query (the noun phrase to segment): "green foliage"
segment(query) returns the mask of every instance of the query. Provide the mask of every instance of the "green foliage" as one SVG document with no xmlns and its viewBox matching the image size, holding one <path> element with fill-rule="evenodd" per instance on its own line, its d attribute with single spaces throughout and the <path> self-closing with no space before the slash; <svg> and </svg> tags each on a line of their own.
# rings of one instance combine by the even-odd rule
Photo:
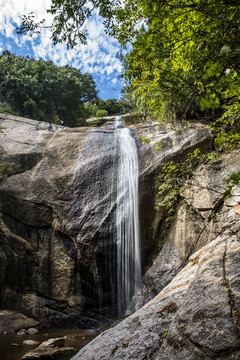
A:
<svg viewBox="0 0 240 360">
<path fill-rule="evenodd" d="M 217 150 L 220 151 L 232 150 L 240 145 L 240 134 L 235 132 L 232 129 L 228 132 L 221 130 L 218 132 L 215 138 L 214 143 Z"/>
<path fill-rule="evenodd" d="M 131 51 L 126 58 L 126 65 L 127 69 L 125 75 L 126 81 L 130 83 L 130 89 L 134 93 L 139 110 L 147 109 L 154 117 L 171 119 L 184 117 L 203 116 L 215 118 L 225 111 L 225 107 L 231 102 L 239 107 L 239 58 L 238 54 L 240 43 L 240 33 L 238 24 L 239 16 L 239 6 L 235 1 L 228 2 L 224 1 L 214 2 L 207 0 L 197 0 L 193 2 L 176 0 L 170 1 L 154 1 L 148 2 L 143 0 L 138 3 L 147 25 L 139 29 Z M 136 21 L 132 14 L 132 21 Z"/>
<path fill-rule="evenodd" d="M 166 215 L 166 222 L 169 223 L 172 221 L 175 213 L 176 207 L 180 199 L 180 191 L 187 179 L 191 177 L 195 168 L 200 164 L 210 161 L 216 157 L 216 153 L 212 152 L 203 154 L 199 148 L 197 148 L 189 153 L 186 157 L 182 162 L 177 162 L 171 161 L 164 164 L 158 177 L 159 188 L 158 193 L 159 200 L 156 205 L 156 209 L 164 208 Z M 168 231 L 169 226 L 165 227 Z"/>
<path fill-rule="evenodd" d="M 131 41 L 131 49 L 123 60 L 126 69 L 124 75 L 125 85 L 125 97 L 131 99 L 131 103 L 137 106 L 137 110 L 146 118 L 150 116 L 159 119 L 171 120 L 198 117 L 203 117 L 209 121 L 220 119 L 224 122 L 229 120 L 233 124 L 230 134 L 221 126 L 221 131 L 216 140 L 216 149 L 225 150 L 229 138 L 230 148 L 239 142 L 236 125 L 239 121 L 239 111 L 240 78 L 239 74 L 240 64 L 239 50 L 240 46 L 240 34 L 239 23 L 240 13 L 239 0 L 221 0 L 217 1 L 207 0 L 137 0 L 114 1 L 104 0 L 84 0 L 80 2 L 76 0 L 53 0 L 49 11 L 54 17 L 52 28 L 52 38 L 55 43 L 65 41 L 70 47 L 75 45 L 79 42 L 86 43 L 87 37 L 85 22 L 93 13 L 96 8 L 102 17 L 107 32 L 117 38 L 122 45 L 126 46 Z M 19 31 L 33 31 L 42 27 L 42 23 L 34 24 L 32 13 L 29 17 L 25 17 Z M 110 116 L 110 109 L 117 105 L 112 102 L 110 108 L 108 103 L 99 104 L 99 108 L 107 110 Z M 33 103 L 24 105 L 33 108 Z"/>
<path fill-rule="evenodd" d="M 124 114 L 132 110 L 133 108 L 131 102 L 127 99 L 123 97 L 118 100 L 116 99 L 99 100 L 97 103 L 99 109 L 107 111 L 108 115 L 110 116 L 115 115 L 119 115 Z"/>
<path fill-rule="evenodd" d="M 161 172 L 158 177 L 159 187 L 158 196 L 163 199 L 156 205 L 156 208 L 164 207 L 168 209 L 167 213 L 171 211 L 175 204 L 178 198 L 179 192 L 185 178 L 186 173 L 185 168 L 181 163 L 175 163 L 172 161 L 165 163 L 162 167 Z"/>
<path fill-rule="evenodd" d="M 232 150 L 240 146 L 240 107 L 236 102 L 231 105 L 226 106 L 226 110 L 222 116 L 214 123 L 213 128 L 214 132 L 216 133 L 214 143 L 217 151 L 221 151 Z"/>
<path fill-rule="evenodd" d="M 115 0 L 103 0 L 99 1 L 93 0 L 52 0 L 51 7 L 48 11 L 50 13 L 54 16 L 53 24 L 49 26 L 45 24 L 45 19 L 39 22 L 35 22 L 35 18 L 32 12 L 29 14 L 22 17 L 22 25 L 16 29 L 19 34 L 23 34 L 27 33 L 31 35 L 32 33 L 37 32 L 43 27 L 49 27 L 52 31 L 52 39 L 55 44 L 58 43 L 66 42 L 69 47 L 73 47 L 79 43 L 86 44 L 88 34 L 86 28 L 84 25 L 86 21 L 97 7 L 99 11 L 99 15 L 105 19 L 104 23 L 107 29 L 111 28 L 113 13 L 112 11 L 113 5 L 119 2 Z"/>
<path fill-rule="evenodd" d="M 0 107 L 0 113 L 8 114 L 15 115 L 19 115 L 11 109 L 7 107 Z"/>
<path fill-rule="evenodd" d="M 140 139 L 143 145 L 144 144 L 152 142 L 150 141 L 152 140 L 144 137 L 138 137 L 138 139 Z"/>
<path fill-rule="evenodd" d="M 86 123 L 85 125 L 88 126 L 97 127 L 103 125 L 106 121 L 106 119 L 102 118 L 97 118 L 92 119 L 89 119 Z"/>
<path fill-rule="evenodd" d="M 224 181 L 224 182 L 227 186 L 227 187 L 225 191 L 221 200 L 221 203 L 223 203 L 225 199 L 231 197 L 233 188 L 236 186 L 240 186 L 240 172 L 235 172 Z"/>
<path fill-rule="evenodd" d="M 61 124 L 68 126 L 74 126 L 79 125 L 80 118 L 84 118 L 84 102 L 93 102 L 98 100 L 95 82 L 89 74 L 83 74 L 78 70 L 70 66 L 58 67 L 54 65 L 51 61 L 36 60 L 13 55 L 6 51 L 0 56 L 0 100 L 9 104 L 13 110 L 20 115 L 40 120 Z"/>
<path fill-rule="evenodd" d="M 99 98 L 97 102 L 85 102 L 83 105 L 84 108 L 82 116 L 83 119 L 87 119 L 91 117 L 101 117 L 109 115 L 110 116 L 124 114 L 132 109 L 131 105 L 127 99 L 122 98 L 118 100 L 116 99 L 110 99 L 104 100 L 100 99 Z"/>
<path fill-rule="evenodd" d="M 166 331 L 160 335 L 163 337 L 167 337 L 168 333 L 168 331 Z"/>
<path fill-rule="evenodd" d="M 0 181 L 1 181 L 14 174 L 15 172 L 16 174 L 16 168 L 9 165 L 10 164 L 4 163 L 0 163 Z"/>
<path fill-rule="evenodd" d="M 97 110 L 99 110 L 99 109 L 96 103 L 90 102 L 85 102 L 83 105 L 83 116 L 81 116 L 85 119 L 87 119 L 91 117 L 95 117 Z"/>
<path fill-rule="evenodd" d="M 100 118 L 101 117 L 107 116 L 108 114 L 108 112 L 107 111 L 103 109 L 100 109 L 96 111 L 96 117 Z"/>
<path fill-rule="evenodd" d="M 232 174 L 225 182 L 227 184 L 231 186 L 231 187 L 238 186 L 240 185 L 240 172 L 236 172 Z"/>
</svg>

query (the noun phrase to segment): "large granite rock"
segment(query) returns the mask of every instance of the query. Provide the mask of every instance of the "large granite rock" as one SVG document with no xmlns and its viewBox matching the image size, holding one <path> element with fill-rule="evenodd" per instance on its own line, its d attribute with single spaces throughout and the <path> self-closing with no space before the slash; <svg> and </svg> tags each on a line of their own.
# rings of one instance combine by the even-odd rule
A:
<svg viewBox="0 0 240 360">
<path fill-rule="evenodd" d="M 132 315 L 113 328 L 101 334 L 79 352 L 72 360 L 129 359 L 144 360 L 148 359 L 175 360 L 198 360 L 202 359 L 237 360 L 240 356 L 240 324 L 239 320 L 240 298 L 240 280 L 239 271 L 240 251 L 239 232 L 240 228 L 239 223 L 226 230 L 214 240 L 190 257 L 188 263 L 169 284 L 152 300 Z"/>
<path fill-rule="evenodd" d="M 110 125 L 103 129 L 79 128 L 70 129 L 32 120 L 2 114 L 0 120 L 1 130 L 1 162 L 12 168 L 12 175 L 4 178 L 0 185 L 1 205 L 1 214 L 0 279 L 1 293 L 0 306 L 5 309 L 15 310 L 40 321 L 41 326 L 82 327 L 98 326 L 104 319 L 101 314 L 109 314 L 112 310 L 116 279 L 114 256 L 115 209 L 116 197 L 115 171 L 118 158 L 115 147 L 114 129 Z M 154 210 L 155 195 L 157 188 L 155 177 L 161 167 L 162 162 L 183 157 L 196 146 L 208 150 L 211 146 L 211 136 L 208 129 L 201 125 L 173 130 L 165 130 L 157 124 L 136 125 L 135 132 L 139 152 L 140 170 L 140 205 L 143 252 L 144 264 L 148 264 L 153 249 L 157 247 L 161 215 Z"/>
<path fill-rule="evenodd" d="M 240 151 L 236 150 L 222 156 L 206 165 L 200 166 L 186 183 L 181 193 L 182 200 L 176 211 L 176 215 L 168 236 L 160 252 L 153 262 L 152 266 L 146 271 L 143 280 L 143 286 L 137 297 L 138 307 L 141 307 L 146 301 L 151 299 L 163 289 L 186 264 L 190 256 L 196 251 L 200 249 L 214 239 L 226 229 L 231 228 L 233 224 L 239 220 L 240 188 L 236 186 L 232 186 L 228 181 L 232 175 L 240 172 Z"/>
</svg>

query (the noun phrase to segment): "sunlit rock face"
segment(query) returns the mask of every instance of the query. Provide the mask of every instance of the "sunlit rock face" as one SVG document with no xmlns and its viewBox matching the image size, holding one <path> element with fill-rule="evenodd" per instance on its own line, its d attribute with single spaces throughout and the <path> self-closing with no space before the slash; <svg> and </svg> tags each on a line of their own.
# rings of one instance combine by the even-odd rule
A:
<svg viewBox="0 0 240 360">
<path fill-rule="evenodd" d="M 143 286 L 137 297 L 138 307 L 141 307 L 146 301 L 151 299 L 162 290 L 187 263 L 191 255 L 213 240 L 226 229 L 230 229 L 239 219 L 240 189 L 234 185 L 230 194 L 231 184 L 228 183 L 228 179 L 234 174 L 239 173 L 240 169 L 240 150 L 236 150 L 224 155 L 206 165 L 202 165 L 195 171 L 193 175 L 186 183 L 181 193 L 182 202 L 176 209 L 176 214 L 175 219 L 171 226 L 169 234 L 163 245 L 161 250 L 153 262 L 152 266 L 145 272 L 143 280 Z"/>
<path fill-rule="evenodd" d="M 77 360 L 100 359 L 138 359 L 142 360 L 148 358 L 154 359 L 173 360 L 189 359 L 193 360 L 208 359 L 239 359 L 240 353 L 239 322 L 239 271 L 238 267 L 239 261 L 239 226 L 225 232 L 193 255 L 186 266 L 155 298 L 124 321 L 100 335 L 78 353 L 73 359 Z"/>
<path fill-rule="evenodd" d="M 119 157 L 115 145 L 114 128 L 109 126 L 104 129 L 78 128 L 69 129 L 27 119 L 1 114 L 1 144 L 2 162 L 13 168 L 13 173 L 2 181 L 0 186 L 1 198 L 1 238 L 0 265 L 1 305 L 3 309 L 15 310 L 41 322 L 41 326 L 90 327 L 98 326 L 107 317 L 115 315 L 117 274 L 115 257 L 116 253 L 116 216 L 117 176 L 116 167 Z M 211 137 L 208 131 L 200 125 L 190 129 L 166 130 L 155 124 L 148 126 L 144 124 L 131 129 L 131 134 L 135 137 L 139 159 L 139 199 L 141 252 L 143 269 L 150 264 L 152 254 L 157 247 L 161 215 L 154 210 L 155 196 L 157 189 L 156 175 L 160 170 L 162 162 L 183 157 L 193 148 L 200 147 L 206 150 L 211 147 Z M 141 138 L 148 138 L 147 143 Z"/>
<path fill-rule="evenodd" d="M 203 153 L 211 151 L 212 145 L 212 137 L 208 129 L 201 124 L 195 124 L 190 127 L 174 126 L 170 125 L 165 127 L 158 123 L 148 123 L 146 124 L 138 124 L 134 127 L 139 147 L 140 184 L 139 185 L 141 230 L 144 262 L 145 265 L 149 265 L 156 254 L 158 246 L 162 222 L 165 217 L 165 214 L 157 210 L 155 205 L 158 200 L 158 193 L 159 185 L 158 176 L 161 172 L 162 164 L 171 161 L 182 162 L 190 152 L 197 148 L 201 149 Z"/>
</svg>

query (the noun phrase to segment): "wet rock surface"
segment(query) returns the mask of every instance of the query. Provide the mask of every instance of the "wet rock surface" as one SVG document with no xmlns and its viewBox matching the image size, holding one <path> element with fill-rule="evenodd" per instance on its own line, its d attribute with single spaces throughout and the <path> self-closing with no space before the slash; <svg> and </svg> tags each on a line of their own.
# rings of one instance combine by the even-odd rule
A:
<svg viewBox="0 0 240 360">
<path fill-rule="evenodd" d="M 32 120 L 1 114 L 0 121 L 3 130 L 0 134 L 2 146 L 1 151 L 2 161 L 13 169 L 13 173 L 2 181 L 0 185 L 1 204 L 0 251 L 0 279 L 1 293 L 0 306 L 4 309 L 16 310 L 40 322 L 40 327 L 65 327 L 86 328 L 97 327 L 108 320 L 111 305 L 114 301 L 115 270 L 113 237 L 115 230 L 115 213 L 116 185 L 114 185 L 114 168 L 117 162 L 114 144 L 113 129 L 74 128 L 70 129 Z M 154 123 L 151 127 L 144 125 L 136 125 L 132 131 L 136 138 L 139 153 L 140 169 L 140 211 L 142 235 L 142 252 L 146 255 L 143 261 L 147 264 L 152 253 L 152 249 L 157 247 L 159 224 L 161 217 L 154 209 L 155 196 L 157 187 L 155 176 L 160 169 L 163 161 L 183 156 L 195 147 L 199 146 L 207 149 L 211 146 L 211 136 L 206 128 L 200 125 L 189 129 L 167 130 Z M 150 138 L 146 144 L 141 138 Z"/>
<path fill-rule="evenodd" d="M 30 351 L 21 358 L 21 360 L 32 360 L 37 359 L 41 360 L 48 359 L 61 359 L 63 355 L 64 356 L 68 355 L 70 356 L 76 352 L 76 349 L 72 347 L 65 347 L 65 338 L 53 338 L 55 339 L 50 339 L 42 343 L 36 348 L 35 349 Z"/>
<path fill-rule="evenodd" d="M 72 356 L 72 355 L 78 351 L 97 335 L 97 331 L 89 330 L 81 330 L 59 329 L 43 329 L 45 330 L 40 330 L 37 334 L 29 335 L 26 331 L 21 335 L 15 332 L 5 333 L 0 333 L 0 339 L 1 359 L 8 360 L 19 360 L 25 355 L 29 352 L 35 352 L 35 348 L 39 345 L 51 339 L 60 338 L 64 338 L 64 348 L 74 348 L 75 352 L 70 354 L 68 353 L 65 354 L 63 349 L 62 354 L 61 352 L 55 353 L 56 359 L 61 360 L 69 360 Z M 50 347 L 46 347 L 46 351 L 48 351 Z M 44 353 L 42 350 L 41 357 Z"/>
<path fill-rule="evenodd" d="M 39 322 L 24 315 L 15 311 L 5 310 L 1 310 L 0 313 L 0 332 L 10 332 L 17 331 L 24 328 L 31 328 L 31 327 L 39 325 Z"/>
</svg>

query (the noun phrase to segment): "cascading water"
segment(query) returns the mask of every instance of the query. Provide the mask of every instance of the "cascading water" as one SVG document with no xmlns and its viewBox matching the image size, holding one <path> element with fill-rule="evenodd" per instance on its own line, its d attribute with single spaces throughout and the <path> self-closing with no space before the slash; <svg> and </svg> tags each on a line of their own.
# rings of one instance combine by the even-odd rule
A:
<svg viewBox="0 0 240 360">
<path fill-rule="evenodd" d="M 77 234 L 76 239 L 78 250 L 78 267 L 81 280 L 81 288 L 90 309 L 94 309 L 105 316 L 124 316 L 134 310 L 133 297 L 141 282 L 141 268 L 138 193 L 138 157 L 136 144 L 129 128 L 124 128 L 118 116 L 114 123 L 103 128 L 94 128 L 87 136 L 76 166 L 73 192 L 72 205 L 69 213 L 72 225 L 71 232 Z"/>
<path fill-rule="evenodd" d="M 117 173 L 117 186 L 116 233 L 117 255 L 117 298 L 118 316 L 128 315 L 131 311 L 131 305 L 133 296 L 139 287 L 141 282 L 141 266 L 140 243 L 139 218 L 138 185 L 138 178 L 139 174 L 138 163 L 138 157 L 136 144 L 134 139 L 131 135 L 130 129 L 126 128 L 121 128 L 121 119 L 117 116 L 115 123 L 115 134 L 118 158 L 119 158 Z"/>
</svg>

